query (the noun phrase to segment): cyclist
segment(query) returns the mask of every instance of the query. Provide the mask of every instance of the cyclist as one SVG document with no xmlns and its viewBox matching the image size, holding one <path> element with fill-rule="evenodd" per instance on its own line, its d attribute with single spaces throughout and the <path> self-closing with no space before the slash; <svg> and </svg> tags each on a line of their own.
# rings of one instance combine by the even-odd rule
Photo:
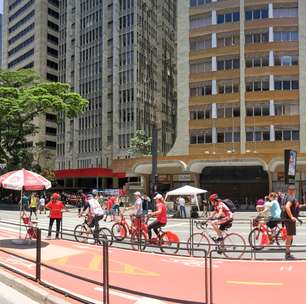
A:
<svg viewBox="0 0 306 304">
<path fill-rule="evenodd" d="M 281 209 L 277 199 L 278 199 L 278 194 L 273 192 L 269 194 L 268 199 L 265 203 L 264 208 L 265 209 L 261 212 L 264 214 L 268 214 L 267 222 L 267 226 L 272 229 L 273 228 L 277 226 L 281 219 Z"/>
<path fill-rule="evenodd" d="M 87 223 L 90 228 L 94 227 L 94 231 L 93 235 L 96 243 L 98 242 L 99 226 L 99 222 L 104 216 L 104 212 L 98 201 L 96 200 L 92 194 L 88 194 L 87 196 L 88 204 L 85 205 L 79 216 L 80 218 L 85 211 L 87 213 L 86 214 L 90 216 L 90 218 Z"/>
<path fill-rule="evenodd" d="M 232 223 L 233 219 L 233 214 L 227 205 L 224 203 L 219 198 L 217 194 L 214 194 L 210 195 L 209 200 L 212 204 L 214 208 L 214 210 L 212 214 L 211 215 L 210 219 L 212 219 L 212 226 L 216 233 L 217 233 L 218 237 L 215 241 L 219 242 L 223 240 L 222 233 L 222 231 L 229 227 Z"/>
<path fill-rule="evenodd" d="M 150 217 L 156 217 L 156 220 L 149 225 L 148 226 L 148 233 L 149 241 L 151 241 L 152 235 L 152 229 L 153 229 L 157 237 L 158 237 L 159 228 L 164 227 L 167 223 L 167 211 L 166 207 L 165 202 L 162 195 L 161 194 L 157 194 L 154 198 L 156 201 L 156 207 L 157 211 L 153 212 L 149 212 L 148 215 Z"/>
</svg>

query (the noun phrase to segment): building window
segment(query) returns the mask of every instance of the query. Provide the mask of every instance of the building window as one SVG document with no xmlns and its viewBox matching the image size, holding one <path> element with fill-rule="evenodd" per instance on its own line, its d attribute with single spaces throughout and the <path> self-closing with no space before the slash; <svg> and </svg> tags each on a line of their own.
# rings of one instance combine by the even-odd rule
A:
<svg viewBox="0 0 306 304">
<path fill-rule="evenodd" d="M 190 96 L 203 96 L 212 95 L 212 87 L 211 82 L 208 82 L 204 83 L 191 85 L 193 86 L 190 89 Z"/>
<path fill-rule="evenodd" d="M 209 4 L 213 1 L 211 0 L 190 0 L 190 6 L 193 7 L 201 6 L 207 4 Z"/>
<path fill-rule="evenodd" d="M 238 93 L 239 91 L 239 80 L 219 80 L 221 81 L 217 81 L 218 93 L 219 94 L 227 94 Z"/>
<path fill-rule="evenodd" d="M 299 80 L 285 79 L 279 78 L 275 78 L 274 85 L 275 90 L 298 90 L 299 88 Z"/>
<path fill-rule="evenodd" d="M 50 47 L 47 47 L 47 51 L 48 55 L 52 56 L 57 58 L 58 56 L 58 51 Z"/>
<path fill-rule="evenodd" d="M 211 48 L 211 37 L 203 37 L 205 38 L 192 39 L 190 42 L 190 47 L 191 51 L 195 51 L 205 49 Z"/>
<path fill-rule="evenodd" d="M 59 31 L 59 26 L 53 22 L 52 21 L 48 21 L 48 27 L 53 30 L 57 32 Z"/>
<path fill-rule="evenodd" d="M 218 59 L 217 62 L 217 70 L 219 71 L 224 70 L 228 70 L 239 69 L 240 63 L 240 59 L 238 58 L 232 58 L 230 59 Z"/>
<path fill-rule="evenodd" d="M 12 10 L 17 6 L 23 1 L 25 0 L 18 0 L 14 1 L 9 7 L 10 12 Z"/>
<path fill-rule="evenodd" d="M 48 73 L 47 72 L 46 77 L 48 81 L 57 82 L 58 81 L 58 77 L 55 75 Z"/>
<path fill-rule="evenodd" d="M 294 127 L 290 128 L 291 127 L 285 127 L 275 126 L 275 140 L 278 141 L 290 141 L 299 140 L 299 131 L 298 127 Z"/>
<path fill-rule="evenodd" d="M 57 120 L 57 119 L 56 115 L 48 113 L 46 113 L 46 120 L 52 122 L 56 122 Z"/>
<path fill-rule="evenodd" d="M 31 12 L 19 21 L 16 24 L 9 28 L 9 33 L 11 33 L 18 29 L 20 27 L 29 20 L 33 18 L 35 14 L 35 12 L 33 9 Z"/>
<path fill-rule="evenodd" d="M 275 53 L 274 56 L 274 65 L 277 66 L 289 66 L 298 65 L 298 60 L 299 58 L 297 54 L 279 54 Z"/>
<path fill-rule="evenodd" d="M 262 67 L 269 66 L 269 55 L 267 54 L 263 55 L 258 55 L 247 57 L 246 58 L 246 66 L 247 68 L 251 68 Z"/>
<path fill-rule="evenodd" d="M 46 127 L 45 131 L 46 135 L 49 135 L 56 136 L 57 132 L 57 129 L 55 128 L 50 127 Z"/>
<path fill-rule="evenodd" d="M 211 15 L 203 15 L 205 16 L 201 16 L 191 17 L 190 20 L 190 27 L 191 29 L 195 29 L 203 27 L 205 27 L 212 24 L 212 20 Z"/>
<path fill-rule="evenodd" d="M 217 104 L 217 117 L 220 118 L 228 118 L 239 117 L 240 115 L 240 105 L 238 104 Z"/>
<path fill-rule="evenodd" d="M 59 19 L 59 13 L 50 8 L 48 8 L 48 15 L 56 19 Z"/>
<path fill-rule="evenodd" d="M 56 142 L 52 141 L 46 141 L 46 147 L 52 149 L 56 149 Z"/>
<path fill-rule="evenodd" d="M 47 60 L 47 66 L 53 69 L 58 70 L 58 64 L 57 63 L 50 60 Z"/>
<path fill-rule="evenodd" d="M 58 41 L 58 37 L 55 37 L 55 36 L 48 33 L 48 37 L 47 35 L 48 42 L 50 42 L 56 45 L 58 45 L 59 39 Z"/>
<path fill-rule="evenodd" d="M 196 133 L 192 133 L 190 136 L 190 144 L 207 144 L 212 143 L 212 134 L 211 129 L 206 130 L 200 131 Z"/>
<path fill-rule="evenodd" d="M 279 42 L 288 41 L 298 41 L 298 31 L 274 31 L 274 41 L 281 41 Z"/>
<path fill-rule="evenodd" d="M 227 129 L 217 129 L 217 143 L 225 143 L 240 142 L 240 130 L 238 129 L 234 129 L 231 128 Z"/>
<path fill-rule="evenodd" d="M 212 68 L 212 64 L 211 61 L 200 61 L 198 62 L 192 62 L 190 65 L 190 73 L 200 73 L 211 72 Z"/>
<path fill-rule="evenodd" d="M 33 0 L 28 1 L 24 6 L 23 6 L 19 9 L 12 15 L 9 18 L 9 22 L 13 21 L 15 19 L 20 15 L 26 11 L 29 7 L 33 5 L 35 1 Z"/>
<path fill-rule="evenodd" d="M 269 34 L 267 30 L 266 32 L 252 33 L 246 33 L 245 38 L 245 43 L 248 44 L 262 43 L 269 42 Z"/>
<path fill-rule="evenodd" d="M 8 68 L 11 68 L 15 66 L 21 62 L 34 55 L 34 49 L 32 49 L 30 50 L 14 60 L 8 63 Z"/>
<path fill-rule="evenodd" d="M 219 24 L 235 22 L 239 22 L 240 18 L 240 13 L 238 12 L 232 12 L 230 13 L 222 14 L 218 14 L 217 17 L 217 23 Z"/>
<path fill-rule="evenodd" d="M 22 67 L 21 69 L 30 69 L 34 67 L 34 62 L 30 62 L 30 63 Z"/>
<path fill-rule="evenodd" d="M 212 109 L 211 105 L 207 105 L 206 107 L 203 107 L 199 109 L 192 109 L 190 112 L 190 120 L 199 120 L 210 119 L 211 117 Z"/>
<path fill-rule="evenodd" d="M 270 114 L 269 103 L 260 103 L 256 104 L 247 104 L 246 107 L 246 115 L 249 116 L 269 116 Z"/>
<path fill-rule="evenodd" d="M 275 102 L 274 107 L 276 116 L 288 116 L 299 115 L 299 107 L 298 103 L 294 102 L 295 103 L 289 102 L 285 102 L 287 103 L 281 102 Z"/>
<path fill-rule="evenodd" d="M 21 43 L 14 48 L 9 51 L 8 54 L 9 57 L 13 55 L 26 47 L 34 42 L 34 35 L 32 36 Z"/>
<path fill-rule="evenodd" d="M 246 141 L 252 142 L 257 141 L 270 141 L 270 127 L 256 127 L 252 128 L 247 128 L 246 131 Z"/>
<path fill-rule="evenodd" d="M 28 33 L 34 29 L 34 25 L 36 24 L 33 23 L 27 27 L 23 30 L 19 32 L 19 33 L 10 39 L 8 40 L 9 44 L 10 45 L 14 43 L 22 37 L 26 35 Z"/>
<path fill-rule="evenodd" d="M 268 91 L 269 89 L 269 79 L 267 78 L 263 79 L 256 79 L 252 80 L 250 79 L 246 81 L 246 90 L 247 92 L 260 91 Z"/>
<path fill-rule="evenodd" d="M 273 11 L 273 17 L 276 18 L 294 18 L 298 17 L 298 8 L 296 7 L 285 7 L 283 8 L 274 8 Z"/>
<path fill-rule="evenodd" d="M 260 19 L 264 19 L 268 18 L 268 9 L 267 7 L 265 8 L 250 10 L 246 11 L 245 13 L 245 17 L 246 21 L 256 20 Z"/>
<path fill-rule="evenodd" d="M 217 37 L 217 47 L 220 48 L 224 47 L 235 46 L 239 45 L 240 39 L 239 34 L 237 33 L 233 34 L 227 35 L 222 34 L 218 34 Z"/>
<path fill-rule="evenodd" d="M 59 0 L 48 0 L 48 3 L 54 5 L 55 7 L 59 7 Z"/>
</svg>

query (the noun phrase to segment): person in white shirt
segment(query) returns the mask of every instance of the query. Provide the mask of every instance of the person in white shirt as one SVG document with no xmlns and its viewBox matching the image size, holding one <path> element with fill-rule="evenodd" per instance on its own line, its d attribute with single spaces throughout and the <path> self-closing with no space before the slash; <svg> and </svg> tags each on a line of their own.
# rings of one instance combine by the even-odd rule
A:
<svg viewBox="0 0 306 304">
<path fill-rule="evenodd" d="M 41 215 L 42 211 L 43 211 L 45 215 L 46 213 L 45 204 L 45 200 L 44 196 L 41 196 L 40 200 L 39 201 L 39 210 Z"/>
<path fill-rule="evenodd" d="M 180 217 L 183 218 L 183 217 L 186 218 L 186 210 L 185 203 L 186 203 L 184 198 L 181 196 L 179 196 L 178 201 L 177 199 L 180 211 Z"/>
<path fill-rule="evenodd" d="M 80 218 L 84 212 L 92 218 L 92 220 L 87 222 L 87 223 L 90 228 L 94 227 L 94 231 L 93 235 L 96 243 L 98 242 L 99 231 L 100 227 L 99 226 L 99 222 L 104 216 L 104 211 L 99 203 L 94 197 L 92 194 L 88 194 L 90 195 L 87 195 L 88 204 L 84 207 L 79 216 Z"/>
</svg>

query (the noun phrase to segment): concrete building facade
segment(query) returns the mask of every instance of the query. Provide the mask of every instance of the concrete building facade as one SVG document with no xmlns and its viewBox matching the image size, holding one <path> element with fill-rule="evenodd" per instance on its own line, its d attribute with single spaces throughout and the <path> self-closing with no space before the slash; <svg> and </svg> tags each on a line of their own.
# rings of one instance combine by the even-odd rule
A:
<svg viewBox="0 0 306 304">
<path fill-rule="evenodd" d="M 2 68 L 16 70 L 29 68 L 34 70 L 39 74 L 42 79 L 49 81 L 58 81 L 58 45 L 59 9 L 59 0 L 4 0 L 3 30 L 3 49 Z M 55 161 L 56 138 L 57 128 L 55 115 L 48 112 L 45 116 L 37 118 L 35 123 L 39 128 L 39 132 L 34 136 L 28 139 L 27 147 L 34 148 L 35 154 L 36 162 L 42 167 L 54 169 Z M 45 149 L 43 153 L 38 152 L 42 149 L 35 149 L 36 143 L 43 143 Z"/>
<path fill-rule="evenodd" d="M 57 140 L 57 177 L 67 187 L 102 187 L 111 186 L 111 179 L 119 176 L 113 176 L 111 170 L 113 159 L 127 159 L 131 157 L 129 151 L 131 140 L 137 130 L 144 130 L 146 135 L 151 136 L 154 123 L 160 131 L 158 138 L 160 153 L 165 155 L 171 148 L 175 140 L 176 126 L 176 1 L 123 0 L 117 1 L 84 0 L 78 1 L 60 1 L 59 81 L 70 83 L 73 89 L 90 101 L 89 106 L 79 118 L 64 121 L 59 125 Z"/>
<path fill-rule="evenodd" d="M 159 188 L 163 191 L 184 184 L 194 184 L 241 202 L 253 202 L 270 190 L 284 190 L 284 149 L 295 149 L 298 153 L 296 182 L 301 197 L 305 199 L 306 187 L 306 133 L 305 71 L 303 67 L 305 63 L 306 2 L 302 0 L 229 0 L 225 1 L 209 0 L 179 1 L 178 8 L 179 15 L 178 30 L 178 117 L 179 124 L 176 142 L 168 157 L 159 158 Z M 148 190 L 149 176 L 151 169 L 150 159 L 140 159 L 127 162 L 114 161 L 114 170 L 123 169 L 127 172 L 141 176 L 141 187 Z"/>
</svg>

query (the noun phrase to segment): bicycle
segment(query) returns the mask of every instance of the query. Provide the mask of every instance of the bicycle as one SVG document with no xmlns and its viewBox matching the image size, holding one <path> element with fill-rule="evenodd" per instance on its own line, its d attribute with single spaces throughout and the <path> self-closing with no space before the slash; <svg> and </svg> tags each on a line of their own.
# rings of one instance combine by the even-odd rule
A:
<svg viewBox="0 0 306 304">
<path fill-rule="evenodd" d="M 86 242 L 90 244 L 96 244 L 101 245 L 103 241 L 104 240 L 108 241 L 108 245 L 111 246 L 113 241 L 113 237 L 111 232 L 108 228 L 104 227 L 99 228 L 98 238 L 95 238 L 94 233 L 94 226 L 92 229 L 87 223 L 88 219 L 88 215 L 84 217 L 84 222 L 81 224 L 76 225 L 75 229 L 74 230 L 74 236 L 76 240 L 76 241 L 84 243 Z"/>
<path fill-rule="evenodd" d="M 129 225 L 124 216 L 124 214 L 120 214 L 120 218 L 119 222 L 116 222 L 111 228 L 111 232 L 114 239 L 118 241 L 123 241 L 127 236 L 132 234 L 133 230 L 133 224 Z M 133 220 L 131 215 L 131 223 L 133 223 Z"/>
<path fill-rule="evenodd" d="M 269 244 L 273 245 L 275 242 L 279 248 L 284 248 L 285 246 L 287 232 L 285 227 L 281 227 L 280 228 L 279 223 L 273 228 L 269 228 L 266 223 L 266 221 L 262 218 L 263 219 L 258 219 L 254 218 L 252 224 L 255 228 L 251 230 L 249 234 L 248 239 L 250 246 L 255 250 L 262 250 L 265 246 L 263 241 L 263 237 L 266 232 L 268 235 Z M 300 224 L 304 223 L 299 219 L 297 219 Z M 281 223 L 281 218 L 280 221 Z"/>
<path fill-rule="evenodd" d="M 175 254 L 179 251 L 180 245 L 180 240 L 177 234 L 171 231 L 163 231 L 162 227 L 158 228 L 158 233 L 156 237 L 152 237 L 149 241 L 148 234 L 148 225 L 147 225 L 149 217 L 147 217 L 144 222 L 139 226 L 135 228 L 131 235 L 131 240 L 132 248 L 135 250 L 139 249 L 143 251 L 149 245 L 154 245 L 158 246 L 161 252 L 169 254 Z"/>
<path fill-rule="evenodd" d="M 228 224 L 222 232 L 222 240 L 218 241 L 216 237 L 211 234 L 209 230 L 213 229 L 208 227 L 208 223 L 215 219 L 207 219 L 203 221 L 195 221 L 196 227 L 203 232 L 196 232 L 192 234 L 189 238 L 187 242 L 187 249 L 190 255 L 203 257 L 204 250 L 209 254 L 213 247 L 218 253 L 223 255 L 228 258 L 238 259 L 242 257 L 246 250 L 246 243 L 244 237 L 238 233 L 234 233 L 232 232 L 228 233 L 225 231 L 232 227 L 232 222 Z"/>
</svg>

